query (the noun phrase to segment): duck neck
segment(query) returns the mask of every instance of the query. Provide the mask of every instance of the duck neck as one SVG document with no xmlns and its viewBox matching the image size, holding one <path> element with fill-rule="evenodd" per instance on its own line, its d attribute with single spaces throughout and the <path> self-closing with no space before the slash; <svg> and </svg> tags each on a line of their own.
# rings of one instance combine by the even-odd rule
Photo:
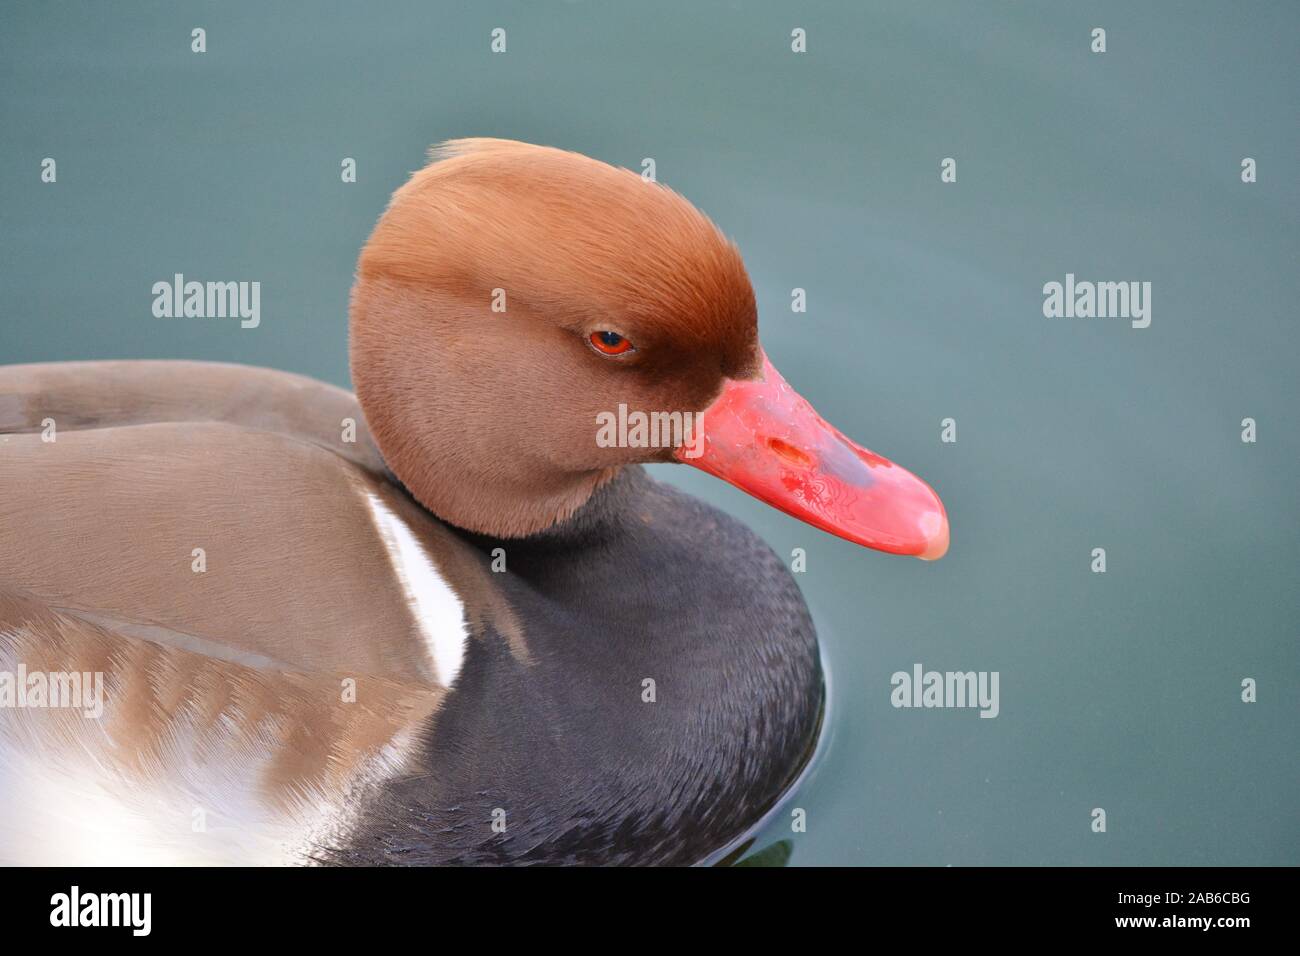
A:
<svg viewBox="0 0 1300 956">
<path fill-rule="evenodd" d="M 633 501 L 653 483 L 641 465 L 628 465 L 609 470 L 601 475 L 584 502 L 564 517 L 545 528 L 523 538 L 519 542 L 544 550 L 566 550 L 572 548 L 586 548 L 610 538 L 623 528 L 627 518 L 628 502 Z M 496 540 L 490 536 L 476 535 L 480 542 Z"/>
</svg>

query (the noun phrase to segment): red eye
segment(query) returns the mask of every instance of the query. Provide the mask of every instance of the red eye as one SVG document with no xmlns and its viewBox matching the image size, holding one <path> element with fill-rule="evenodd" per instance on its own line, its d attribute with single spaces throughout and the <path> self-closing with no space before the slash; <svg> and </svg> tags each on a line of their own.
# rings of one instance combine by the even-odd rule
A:
<svg viewBox="0 0 1300 956">
<path fill-rule="evenodd" d="M 631 343 L 621 335 L 610 331 L 599 331 L 592 333 L 589 337 L 589 341 L 599 352 L 609 355 L 618 355 L 628 352 L 633 348 Z"/>
</svg>

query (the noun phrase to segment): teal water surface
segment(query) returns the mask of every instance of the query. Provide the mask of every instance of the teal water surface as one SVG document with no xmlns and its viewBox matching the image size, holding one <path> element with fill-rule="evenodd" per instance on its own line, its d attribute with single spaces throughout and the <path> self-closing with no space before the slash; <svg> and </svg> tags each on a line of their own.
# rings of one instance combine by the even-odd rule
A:
<svg viewBox="0 0 1300 956">
<path fill-rule="evenodd" d="M 346 310 L 355 256 L 387 198 L 438 140 L 487 134 L 562 146 L 637 169 L 651 156 L 659 178 L 699 204 L 740 244 L 756 289 L 766 350 L 788 379 L 843 431 L 923 476 L 943 495 L 953 525 L 951 554 L 933 566 L 864 550 L 812 530 L 701 474 L 663 466 L 656 473 L 742 517 L 784 555 L 807 551 L 800 583 L 815 615 L 835 695 L 824 753 L 792 805 L 806 811 L 806 832 L 794 833 L 784 812 L 756 845 L 790 839 L 789 864 L 1293 864 L 1300 862 L 1296 748 L 1300 567 L 1297 416 L 1298 60 L 1300 5 L 1290 2 L 900 3 L 75 3 L 7 5 L 0 15 L 0 250 L 0 363 L 99 358 L 197 358 L 275 366 L 347 385 Z M 153 319 L 150 286 L 175 274 L 262 282 L 261 325 Z M 1000 713 L 892 707 L 891 674 L 924 668 L 1000 673 Z M 1043 285 L 1066 278 L 1151 282 L 1151 321 L 1045 318 Z M 207 30 L 207 53 L 190 52 L 192 28 Z M 40 182 L 43 158 L 57 160 L 57 184 Z M 342 158 L 357 160 L 357 183 L 341 183 Z M 1258 182 L 1241 182 L 1242 158 L 1257 160 Z M 1242 679 L 1257 680 L 1258 702 L 1241 702 Z M 807 53 L 791 52 L 792 29 L 807 30 Z M 940 182 L 942 159 L 956 159 L 957 182 Z M 791 312 L 791 289 L 806 289 L 807 312 Z M 1107 52 L 1091 52 L 1093 27 L 1107 30 Z M 1106 549 L 1107 573 L 1092 573 L 1093 548 Z M 488 48 L 495 27 L 506 29 L 506 53 Z M 1256 420 L 1258 441 L 1241 442 L 1243 418 Z M 1106 810 L 1107 832 L 1092 832 L 1093 808 Z M 956 442 L 941 442 L 942 420 L 955 420 Z"/>
</svg>

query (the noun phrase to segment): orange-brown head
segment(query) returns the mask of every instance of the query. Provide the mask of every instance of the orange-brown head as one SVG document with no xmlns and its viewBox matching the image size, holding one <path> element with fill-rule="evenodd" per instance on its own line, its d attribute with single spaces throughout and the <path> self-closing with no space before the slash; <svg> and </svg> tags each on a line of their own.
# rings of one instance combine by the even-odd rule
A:
<svg viewBox="0 0 1300 956">
<path fill-rule="evenodd" d="M 471 530 L 507 537 L 531 534 L 571 515 L 618 467 L 632 462 L 686 460 L 743 487 L 756 462 L 720 464 L 736 441 L 711 442 L 708 413 L 693 446 L 700 459 L 682 451 L 693 433 L 677 429 L 673 444 L 624 441 L 610 442 L 601 422 L 643 414 L 688 416 L 716 406 L 735 424 L 735 400 L 721 401 L 742 382 L 758 389 L 747 401 L 768 402 L 779 381 L 759 348 L 755 298 L 739 252 L 703 213 L 668 188 L 576 153 L 504 140 L 466 138 L 434 149 L 431 163 L 398 189 L 361 254 L 351 308 L 352 379 L 374 436 L 390 468 L 425 506 L 445 520 Z M 764 458 L 786 469 L 822 460 L 811 437 L 777 429 L 756 438 Z M 757 496 L 828 530 L 846 532 L 754 486 Z M 834 480 L 845 480 L 858 453 L 819 450 L 835 467 Z M 864 464 L 858 492 L 880 483 L 877 479 Z M 788 476 L 772 473 L 759 478 L 789 485 Z M 799 495 L 806 499 L 814 485 L 806 480 Z"/>
</svg>

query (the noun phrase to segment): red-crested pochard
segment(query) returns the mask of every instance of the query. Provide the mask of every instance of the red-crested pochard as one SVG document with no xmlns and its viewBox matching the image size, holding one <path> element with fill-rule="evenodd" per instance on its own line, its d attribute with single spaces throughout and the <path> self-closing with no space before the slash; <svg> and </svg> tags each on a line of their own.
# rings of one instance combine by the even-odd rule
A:
<svg viewBox="0 0 1300 956">
<path fill-rule="evenodd" d="M 66 363 L 0 367 L 0 860 L 12 863 L 693 863 L 737 838 L 777 802 L 807 760 L 819 730 L 823 685 L 813 624 L 790 572 L 765 544 L 731 517 L 647 476 L 639 463 L 679 461 L 700 467 L 811 525 L 869 547 L 931 560 L 948 547 L 945 509 L 927 484 L 831 428 L 774 370 L 758 343 L 754 295 L 738 250 L 686 199 L 633 173 L 567 151 L 480 138 L 447 144 L 395 194 L 361 254 L 351 305 L 352 394 L 293 374 L 238 366 L 176 361 Z"/>
</svg>

